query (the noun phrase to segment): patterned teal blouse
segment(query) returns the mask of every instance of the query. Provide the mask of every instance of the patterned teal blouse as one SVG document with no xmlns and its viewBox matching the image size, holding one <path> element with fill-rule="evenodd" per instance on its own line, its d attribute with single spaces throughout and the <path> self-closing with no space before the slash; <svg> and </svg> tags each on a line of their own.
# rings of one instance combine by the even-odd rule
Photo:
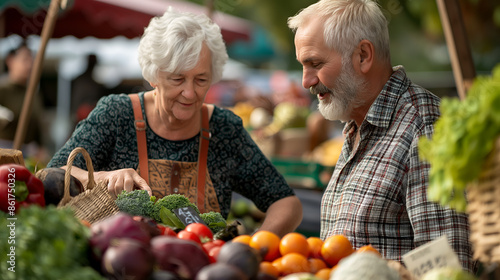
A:
<svg viewBox="0 0 500 280">
<path fill-rule="evenodd" d="M 207 163 L 209 172 L 217 195 L 222 215 L 226 218 L 229 212 L 233 190 L 253 201 L 261 211 L 266 211 L 272 203 L 282 198 L 295 195 L 282 176 L 260 150 L 243 127 L 241 119 L 229 110 L 216 106 L 209 123 L 212 136 L 210 140 Z M 137 169 L 138 163 L 138 154 L 133 111 L 129 97 L 125 94 L 113 94 L 102 98 L 87 118 L 79 123 L 71 137 L 49 162 L 48 167 L 59 167 L 65 165 L 71 151 L 78 146 L 85 148 L 91 156 L 93 165 L 95 171 L 106 171 L 127 168 Z M 166 159 L 175 161 L 196 162 L 198 157 L 199 135 L 186 140 L 174 141 L 164 139 L 148 129 L 146 133 L 148 154 L 148 159 Z M 75 157 L 73 165 L 86 170 L 85 162 L 82 155 Z M 144 92 L 139 93 L 144 119 L 147 121 L 144 109 Z"/>
</svg>

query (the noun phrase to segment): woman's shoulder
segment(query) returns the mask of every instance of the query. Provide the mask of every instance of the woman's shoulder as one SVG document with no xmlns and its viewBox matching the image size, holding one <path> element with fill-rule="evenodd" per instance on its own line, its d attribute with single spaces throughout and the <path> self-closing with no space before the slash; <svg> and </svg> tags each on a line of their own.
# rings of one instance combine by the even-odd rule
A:
<svg viewBox="0 0 500 280">
<path fill-rule="evenodd" d="M 98 101 L 98 106 L 100 103 L 109 104 L 130 104 L 130 99 L 128 94 L 122 93 L 118 93 L 120 94 L 111 94 L 104 96 Z"/>
<path fill-rule="evenodd" d="M 238 125 L 242 125 L 242 121 L 240 117 L 235 114 L 235 113 L 228 109 L 214 105 L 214 110 L 211 121 L 212 120 L 218 124 L 227 124 Z"/>
</svg>

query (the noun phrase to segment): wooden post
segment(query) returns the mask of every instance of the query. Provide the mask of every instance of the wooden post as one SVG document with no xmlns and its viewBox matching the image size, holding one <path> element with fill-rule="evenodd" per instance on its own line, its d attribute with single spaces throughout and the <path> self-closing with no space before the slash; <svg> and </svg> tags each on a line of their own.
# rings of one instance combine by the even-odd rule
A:
<svg viewBox="0 0 500 280">
<path fill-rule="evenodd" d="M 25 96 L 21 113 L 15 135 L 13 149 L 20 149 L 24 141 L 31 112 L 32 102 L 35 92 L 38 86 L 41 74 L 41 70 L 46 48 L 48 41 L 52 35 L 60 4 L 60 0 L 51 0 L 47 15 L 45 19 L 41 35 L 41 41 L 39 49 L 37 53 Z"/>
<path fill-rule="evenodd" d="M 459 3 L 457 0 L 436 0 L 438 7 L 445 37 L 449 53 L 455 81 L 459 97 L 463 100 L 466 96 L 467 92 L 471 85 L 476 75 L 475 69 L 463 21 Z"/>
<path fill-rule="evenodd" d="M 215 10 L 215 1 L 217 0 L 206 0 L 207 14 L 207 16 L 211 19 L 213 19 L 213 17 Z"/>
</svg>

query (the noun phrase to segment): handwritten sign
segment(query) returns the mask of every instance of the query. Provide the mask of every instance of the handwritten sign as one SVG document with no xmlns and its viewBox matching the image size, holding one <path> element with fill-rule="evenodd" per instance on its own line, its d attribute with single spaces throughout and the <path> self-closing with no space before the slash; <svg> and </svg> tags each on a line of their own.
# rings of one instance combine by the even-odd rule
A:
<svg viewBox="0 0 500 280">
<path fill-rule="evenodd" d="M 201 223 L 206 225 L 197 212 L 191 207 L 185 207 L 181 208 L 175 209 L 173 211 L 175 215 L 179 218 L 182 223 L 186 226 L 192 223 Z"/>
<path fill-rule="evenodd" d="M 402 256 L 403 261 L 408 269 L 412 274 L 415 279 L 418 279 L 427 272 L 434 269 L 444 267 L 453 267 L 461 269 L 461 266 L 458 257 L 450 246 L 446 235 L 443 235 L 435 240 L 419 247 Z"/>
</svg>

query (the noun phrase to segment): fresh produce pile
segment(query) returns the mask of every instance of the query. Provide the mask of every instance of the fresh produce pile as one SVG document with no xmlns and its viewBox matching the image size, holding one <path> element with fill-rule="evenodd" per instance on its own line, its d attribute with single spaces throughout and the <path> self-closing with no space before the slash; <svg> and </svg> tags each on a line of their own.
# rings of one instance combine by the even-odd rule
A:
<svg viewBox="0 0 500 280">
<path fill-rule="evenodd" d="M 140 216 L 153 219 L 156 223 L 161 223 L 172 228 L 183 229 L 185 226 L 175 214 L 173 213 L 174 209 L 189 207 L 195 210 L 195 211 L 214 233 L 226 228 L 226 221 L 219 212 L 209 212 L 200 214 L 199 208 L 186 197 L 180 194 L 171 194 L 157 200 L 155 196 L 150 197 L 146 190 L 135 190 L 130 192 L 123 191 L 122 193 L 117 196 L 116 203 L 120 211 L 135 216 Z"/>
<path fill-rule="evenodd" d="M 465 189 L 469 183 L 477 180 L 484 167 L 483 164 L 493 148 L 495 142 L 500 135 L 500 64 L 494 69 L 491 77 L 481 76 L 476 78 L 465 100 L 461 101 L 456 98 L 443 98 L 441 105 L 441 116 L 436 122 L 432 139 L 422 137 L 419 143 L 419 151 L 422 159 L 427 161 L 431 164 L 429 179 L 428 195 L 429 199 L 462 212 L 466 209 Z"/>
<path fill-rule="evenodd" d="M 90 230 L 77 220 L 70 209 L 57 209 L 51 205 L 46 208 L 42 208 L 36 205 L 20 208 L 12 221 L 7 219 L 13 217 L 0 211 L 0 252 L 0 271 L 2 271 L 2 279 L 65 279 L 69 280 L 86 279 L 90 280 L 97 279 L 103 279 L 96 271 L 89 266 L 90 262 L 87 256 L 89 247 Z"/>
<path fill-rule="evenodd" d="M 296 232 L 288 233 L 280 239 L 276 234 L 266 231 L 258 231 L 252 235 L 239 235 L 231 241 L 247 245 L 261 253 L 262 260 L 259 265 L 259 274 L 274 277 L 269 279 L 329 279 L 334 275 L 338 263 L 353 254 L 370 253 L 374 254 L 381 258 L 380 253 L 373 247 L 368 245 L 356 250 L 352 246 L 348 239 L 341 235 L 335 235 L 323 240 L 317 237 L 308 237 Z"/>
</svg>

